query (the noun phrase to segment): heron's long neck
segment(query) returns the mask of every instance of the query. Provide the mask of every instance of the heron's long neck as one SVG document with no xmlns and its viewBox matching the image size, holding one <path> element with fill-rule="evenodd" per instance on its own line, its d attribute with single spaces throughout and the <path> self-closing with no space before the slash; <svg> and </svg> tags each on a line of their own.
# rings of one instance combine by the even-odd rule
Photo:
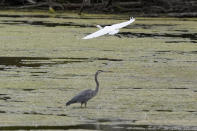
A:
<svg viewBox="0 0 197 131">
<path fill-rule="evenodd" d="M 95 74 L 95 78 L 96 86 L 95 93 L 97 93 L 99 89 L 99 83 L 97 79 L 98 73 Z"/>
</svg>

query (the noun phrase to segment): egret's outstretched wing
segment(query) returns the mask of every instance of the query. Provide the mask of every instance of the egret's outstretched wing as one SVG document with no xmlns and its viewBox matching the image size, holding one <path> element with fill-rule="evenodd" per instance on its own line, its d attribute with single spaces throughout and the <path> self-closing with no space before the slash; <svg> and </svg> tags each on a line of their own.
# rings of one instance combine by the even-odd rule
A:
<svg viewBox="0 0 197 131">
<path fill-rule="evenodd" d="M 119 29 L 124 27 L 134 22 L 135 20 L 135 18 L 132 18 L 128 21 L 117 24 L 115 24 L 111 26 L 105 26 L 103 29 L 101 26 L 97 25 L 97 27 L 101 29 L 101 30 L 98 31 L 89 35 L 88 35 L 82 39 L 89 39 L 101 36 L 110 33 L 108 34 L 113 35 L 119 32 Z"/>
<path fill-rule="evenodd" d="M 114 29 L 119 29 L 125 27 L 130 24 L 134 22 L 135 20 L 135 18 L 132 18 L 128 21 L 117 24 L 112 25 L 112 27 L 116 28 Z"/>
<path fill-rule="evenodd" d="M 104 29 L 102 29 L 98 31 L 86 36 L 87 37 L 82 38 L 85 39 L 89 39 L 101 36 L 106 34 L 110 32 Z"/>
</svg>

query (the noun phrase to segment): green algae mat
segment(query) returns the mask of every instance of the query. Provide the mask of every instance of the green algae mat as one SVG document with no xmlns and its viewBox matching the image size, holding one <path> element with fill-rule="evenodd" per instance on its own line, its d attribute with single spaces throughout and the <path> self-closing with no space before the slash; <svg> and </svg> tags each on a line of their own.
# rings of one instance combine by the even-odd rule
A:
<svg viewBox="0 0 197 131">
<path fill-rule="evenodd" d="M 130 16 L 120 15 L 85 14 L 79 16 L 72 12 L 56 14 L 50 14 L 43 12 L 28 12 L 0 11 L 0 130 L 42 130 L 46 129 L 51 130 L 71 129 L 92 130 L 177 130 L 197 130 L 197 18 L 143 18 L 137 17 L 135 22 L 119 32 L 118 36 L 104 36 L 88 40 L 82 40 L 83 37 L 98 30 L 95 26 L 98 25 L 105 26 L 129 20 Z M 112 71 L 112 73 L 103 73 L 99 75 L 100 88 L 97 96 L 88 102 L 87 108 L 80 108 L 80 104 L 76 104 L 66 107 L 65 104 L 70 99 L 84 89 L 95 88 L 94 76 L 95 72 L 100 69 L 108 71 Z"/>
</svg>

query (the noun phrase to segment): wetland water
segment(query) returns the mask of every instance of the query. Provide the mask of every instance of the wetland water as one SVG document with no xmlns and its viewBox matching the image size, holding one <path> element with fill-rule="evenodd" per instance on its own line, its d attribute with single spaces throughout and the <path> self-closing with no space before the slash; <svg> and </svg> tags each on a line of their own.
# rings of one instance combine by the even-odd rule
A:
<svg viewBox="0 0 197 131">
<path fill-rule="evenodd" d="M 137 18 L 133 24 L 121 30 L 119 34 L 121 38 L 114 36 L 105 36 L 89 40 L 81 40 L 84 36 L 97 30 L 95 25 L 99 24 L 103 26 L 126 21 L 129 17 L 124 16 L 106 15 L 85 15 L 80 17 L 72 13 L 57 15 L 51 15 L 43 13 L 11 12 L 1 12 L 0 15 L 0 112 L 0 130 L 8 130 L 23 129 L 21 130 L 64 129 L 105 130 L 167 130 L 197 130 L 197 41 L 197 19 L 193 18 Z M 81 109 L 80 104 L 76 104 L 66 107 L 65 103 L 80 91 L 89 88 L 95 88 L 94 75 L 97 69 L 110 70 L 114 73 L 103 73 L 99 75 L 100 87 L 98 95 L 87 103 L 87 109 Z"/>
</svg>

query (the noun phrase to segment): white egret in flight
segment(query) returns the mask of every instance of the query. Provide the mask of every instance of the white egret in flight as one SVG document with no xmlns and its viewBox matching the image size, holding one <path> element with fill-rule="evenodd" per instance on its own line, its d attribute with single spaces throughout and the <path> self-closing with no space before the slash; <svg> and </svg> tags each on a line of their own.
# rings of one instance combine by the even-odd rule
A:
<svg viewBox="0 0 197 131">
<path fill-rule="evenodd" d="M 95 26 L 98 27 L 100 30 L 97 31 L 89 35 L 88 35 L 82 39 L 89 39 L 98 37 L 106 34 L 113 35 L 117 34 L 119 32 L 119 28 L 120 29 L 127 26 L 128 25 L 134 22 L 135 20 L 136 19 L 132 17 L 132 18 L 129 19 L 131 20 L 117 24 L 114 24 L 110 26 L 105 26 L 104 28 L 99 25 Z"/>
</svg>

